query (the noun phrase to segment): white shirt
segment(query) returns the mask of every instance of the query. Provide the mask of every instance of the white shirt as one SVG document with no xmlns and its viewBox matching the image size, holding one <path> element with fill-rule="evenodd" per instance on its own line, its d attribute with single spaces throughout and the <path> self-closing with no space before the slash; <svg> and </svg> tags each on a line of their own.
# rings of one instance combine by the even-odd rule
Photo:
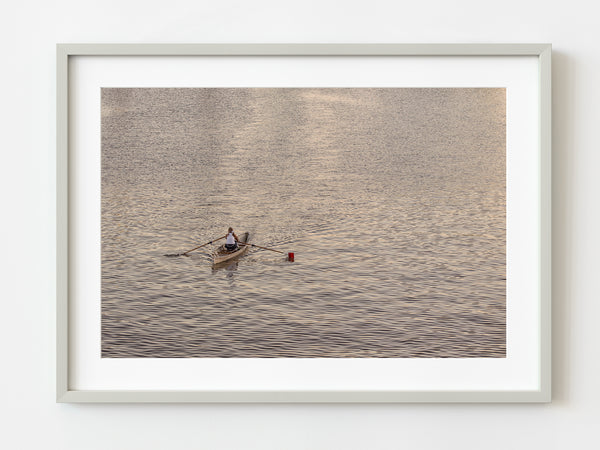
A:
<svg viewBox="0 0 600 450">
<path fill-rule="evenodd" d="M 226 240 L 226 244 L 231 245 L 236 243 L 235 239 L 233 235 L 233 233 L 229 233 L 227 236 Z"/>
</svg>

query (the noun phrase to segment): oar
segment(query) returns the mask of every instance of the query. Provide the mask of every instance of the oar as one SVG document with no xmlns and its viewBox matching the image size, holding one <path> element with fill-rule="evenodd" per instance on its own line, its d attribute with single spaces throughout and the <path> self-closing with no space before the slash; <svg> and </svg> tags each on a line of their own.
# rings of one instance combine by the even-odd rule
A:
<svg viewBox="0 0 600 450">
<path fill-rule="evenodd" d="M 286 254 L 286 252 L 281 251 L 274 249 L 261 246 L 255 244 L 247 243 L 242 243 L 238 242 L 238 245 L 242 245 L 254 247 L 280 253 L 282 254 Z M 294 261 L 294 253 L 287 253 L 288 259 L 290 261 Z"/>
<path fill-rule="evenodd" d="M 224 235 L 224 236 L 218 238 L 201 245 L 194 248 L 183 253 L 177 254 L 168 254 L 164 256 L 181 256 L 186 255 L 191 252 L 200 248 L 201 248 L 226 237 L 228 235 Z"/>
<path fill-rule="evenodd" d="M 260 246 L 255 244 L 245 243 L 238 242 L 238 245 L 242 245 L 255 247 L 259 248 L 276 252 L 280 253 L 285 254 L 285 252 L 265 247 Z"/>
</svg>

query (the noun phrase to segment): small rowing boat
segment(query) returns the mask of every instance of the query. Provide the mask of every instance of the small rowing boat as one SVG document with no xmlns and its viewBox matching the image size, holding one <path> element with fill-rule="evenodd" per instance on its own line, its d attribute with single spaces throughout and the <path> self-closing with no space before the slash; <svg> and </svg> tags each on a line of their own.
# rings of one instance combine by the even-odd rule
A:
<svg viewBox="0 0 600 450">
<path fill-rule="evenodd" d="M 239 257 L 243 255 L 247 252 L 250 247 L 249 245 L 238 245 L 238 249 L 231 251 L 227 250 L 223 244 L 213 253 L 213 265 L 215 265 L 230 261 Z M 239 236 L 239 243 L 242 244 L 247 243 L 249 239 L 249 234 L 250 233 L 246 232 Z"/>
</svg>

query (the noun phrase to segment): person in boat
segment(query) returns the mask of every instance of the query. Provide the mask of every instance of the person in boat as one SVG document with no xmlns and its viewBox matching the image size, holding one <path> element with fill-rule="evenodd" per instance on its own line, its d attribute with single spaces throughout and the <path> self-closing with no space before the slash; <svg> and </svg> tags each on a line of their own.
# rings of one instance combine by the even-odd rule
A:
<svg viewBox="0 0 600 450">
<path fill-rule="evenodd" d="M 232 227 L 228 228 L 228 233 L 226 237 L 226 241 L 225 246 L 226 250 L 231 251 L 235 251 L 238 247 L 237 243 L 239 240 L 237 236 L 234 232 Z"/>
</svg>

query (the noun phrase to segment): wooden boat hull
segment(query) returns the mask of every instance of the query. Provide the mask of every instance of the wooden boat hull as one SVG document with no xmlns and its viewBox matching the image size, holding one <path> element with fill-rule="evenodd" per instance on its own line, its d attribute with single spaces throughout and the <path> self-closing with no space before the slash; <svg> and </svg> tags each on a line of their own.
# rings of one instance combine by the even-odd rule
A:
<svg viewBox="0 0 600 450">
<path fill-rule="evenodd" d="M 221 245 L 213 254 L 213 265 L 221 264 L 238 258 L 243 255 L 249 250 L 250 246 L 244 246 L 240 245 L 236 251 L 231 252 L 226 250 L 224 245 Z M 249 234 L 250 233 L 246 232 L 239 236 L 239 243 L 247 243 L 249 239 Z"/>
</svg>

